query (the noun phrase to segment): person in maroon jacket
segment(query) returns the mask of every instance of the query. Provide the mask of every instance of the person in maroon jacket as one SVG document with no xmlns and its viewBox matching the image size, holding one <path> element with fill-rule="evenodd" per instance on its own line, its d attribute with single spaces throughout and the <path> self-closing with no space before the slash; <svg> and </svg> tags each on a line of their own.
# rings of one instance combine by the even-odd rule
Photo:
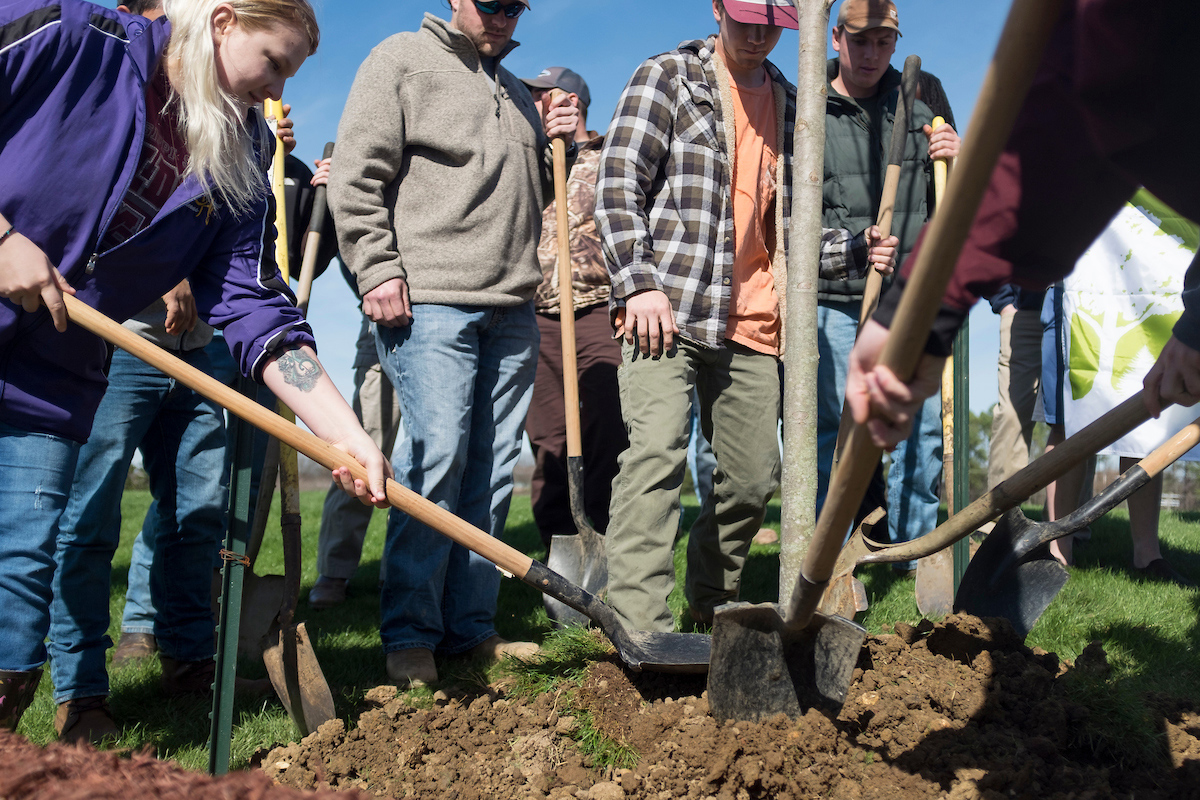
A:
<svg viewBox="0 0 1200 800">
<path fill-rule="evenodd" d="M 1194 57 L 1188 49 L 1169 45 L 1192 8 L 1185 0 L 1068 0 L 1007 145 L 995 169 L 945 295 L 916 375 L 905 383 L 877 362 L 914 258 L 909 259 L 852 352 L 847 394 L 856 422 L 867 425 L 876 445 L 887 448 L 906 437 L 918 401 L 936 391 L 942 365 L 954 336 L 976 300 L 1009 281 L 1031 289 L 1043 288 L 1070 272 L 1078 258 L 1139 186 L 1144 186 L 1186 218 L 1200 221 L 1200 162 L 1195 115 L 1180 113 L 1179 102 L 1194 86 Z M 1168 343 L 1143 383 L 1147 410 L 1155 416 L 1169 403 L 1190 406 L 1200 400 L 1200 269 L 1194 259 L 1185 276 L 1184 311 Z"/>
</svg>

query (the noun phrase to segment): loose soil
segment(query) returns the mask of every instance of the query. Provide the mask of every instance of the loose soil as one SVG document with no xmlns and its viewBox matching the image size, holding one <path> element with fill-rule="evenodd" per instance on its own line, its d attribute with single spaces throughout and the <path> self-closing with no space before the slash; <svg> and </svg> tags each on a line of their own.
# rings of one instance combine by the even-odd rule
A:
<svg viewBox="0 0 1200 800">
<path fill-rule="evenodd" d="M 827 798 L 846 800 L 1052 798 L 1200 798 L 1200 709 L 1153 698 L 1163 737 L 1162 763 L 1136 766 L 1107 763 L 1079 737 L 1089 711 L 1069 700 L 1065 685 L 1073 669 L 1101 677 L 1108 667 L 1098 643 L 1087 649 L 1073 665 L 1062 665 L 1054 654 L 1028 649 L 1006 621 L 955 615 L 937 624 L 897 625 L 895 633 L 867 639 L 843 711 L 835 718 L 813 710 L 796 722 L 781 716 L 762 724 L 717 722 L 709 715 L 703 678 L 630 673 L 615 659 L 592 663 L 579 690 L 521 700 L 502 686 L 439 693 L 433 708 L 415 708 L 391 687 L 378 687 L 367 698 L 378 706 L 365 712 L 351 731 L 335 720 L 299 743 L 269 751 L 261 768 L 278 783 L 303 788 L 353 788 L 391 798 L 603 800 L 685 798 L 723 800 Z M 629 767 L 599 766 L 577 743 L 585 714 L 598 732 L 627 749 Z"/>
<path fill-rule="evenodd" d="M 1055 655 L 1027 648 L 1006 622 L 956 615 L 937 624 L 897 625 L 895 632 L 867 639 L 843 710 L 835 718 L 814 710 L 795 722 L 781 716 L 763 723 L 717 723 L 709 714 L 703 677 L 628 673 L 615 658 L 590 664 L 581 687 L 525 698 L 516 695 L 511 684 L 442 690 L 429 708 L 417 708 L 393 687 L 379 686 L 367 695 L 369 707 L 350 731 L 336 719 L 302 741 L 263 753 L 260 770 L 213 780 L 139 755 L 131 759 L 53 745 L 43 750 L 12 736 L 0 735 L 0 798 L 135 797 L 295 797 L 295 790 L 344 791 L 339 797 L 557 800 L 827 798 L 838 800 L 977 799 L 1200 798 L 1200 708 L 1162 698 L 1146 698 L 1161 728 L 1160 763 L 1119 764 L 1087 745 L 1088 709 L 1069 700 L 1071 680 L 1103 677 L 1108 667 L 1099 644 L 1089 647 L 1073 665 L 1061 664 Z M 612 742 L 609 760 L 624 766 L 601 766 L 580 748 L 590 726 Z"/>
</svg>

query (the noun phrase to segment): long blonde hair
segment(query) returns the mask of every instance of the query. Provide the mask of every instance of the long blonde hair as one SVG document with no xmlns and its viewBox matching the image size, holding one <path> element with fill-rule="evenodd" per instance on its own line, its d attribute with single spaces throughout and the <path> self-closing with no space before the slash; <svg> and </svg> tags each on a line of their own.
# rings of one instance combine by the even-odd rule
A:
<svg viewBox="0 0 1200 800">
<path fill-rule="evenodd" d="M 319 43 L 319 30 L 313 10 L 306 0 L 163 0 L 164 11 L 171 23 L 171 33 L 165 56 L 172 89 L 172 102 L 178 101 L 180 126 L 187 139 L 189 158 L 187 174 L 196 176 L 210 198 L 238 211 L 244 211 L 266 191 L 266 142 L 270 134 L 259 107 L 247 114 L 244 105 L 222 88 L 218 79 L 212 25 L 213 12 L 224 2 L 232 7 L 240 25 L 251 31 L 265 29 L 281 23 L 305 34 L 309 43 L 309 55 L 315 52 Z M 264 143 L 261 153 L 255 154 L 251 126 L 257 128 L 259 141 Z"/>
</svg>

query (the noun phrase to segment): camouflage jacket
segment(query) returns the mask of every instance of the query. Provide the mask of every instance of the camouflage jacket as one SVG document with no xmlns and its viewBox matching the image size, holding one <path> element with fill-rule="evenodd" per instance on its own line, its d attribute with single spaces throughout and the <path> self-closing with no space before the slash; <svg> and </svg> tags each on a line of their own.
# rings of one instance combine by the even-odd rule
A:
<svg viewBox="0 0 1200 800">
<path fill-rule="evenodd" d="M 568 176 L 567 189 L 570 232 L 570 251 L 573 268 L 573 305 L 577 310 L 608 302 L 610 292 L 610 279 L 593 215 L 596 178 L 603 137 L 591 131 L 593 137 L 587 143 L 580 143 L 576 160 Z M 535 308 L 538 313 L 560 315 L 558 268 L 557 217 L 556 203 L 551 202 L 543 213 L 542 233 L 537 252 L 544 278 L 535 295 Z"/>
</svg>

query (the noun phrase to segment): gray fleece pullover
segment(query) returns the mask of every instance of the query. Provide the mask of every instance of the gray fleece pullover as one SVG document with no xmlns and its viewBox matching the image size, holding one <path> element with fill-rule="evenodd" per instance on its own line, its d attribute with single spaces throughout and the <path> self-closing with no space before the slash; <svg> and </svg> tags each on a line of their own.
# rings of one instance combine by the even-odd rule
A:
<svg viewBox="0 0 1200 800">
<path fill-rule="evenodd" d="M 552 199 L 552 172 L 547 139 L 530 93 L 513 74 L 497 64 L 495 84 L 483 70 L 474 43 L 443 20 L 426 13 L 420 31 L 395 34 L 375 47 L 358 71 L 341 119 L 327 195 L 336 224 L 341 254 L 363 295 L 393 277 L 407 280 L 412 303 L 511 307 L 532 299 L 542 277 L 536 251 L 540 235 L 542 207 Z"/>
</svg>

